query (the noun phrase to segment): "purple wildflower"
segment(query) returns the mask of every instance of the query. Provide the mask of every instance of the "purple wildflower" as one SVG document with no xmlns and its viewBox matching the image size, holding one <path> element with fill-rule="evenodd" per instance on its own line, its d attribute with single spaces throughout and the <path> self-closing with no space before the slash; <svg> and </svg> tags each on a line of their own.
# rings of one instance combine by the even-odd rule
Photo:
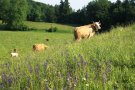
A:
<svg viewBox="0 0 135 90">
<path fill-rule="evenodd" d="M 29 72 L 32 73 L 33 71 L 31 64 L 29 67 Z"/>
<path fill-rule="evenodd" d="M 1 77 L 3 82 L 6 82 L 7 80 L 7 75 L 4 73 L 3 72 Z"/>
<path fill-rule="evenodd" d="M 11 87 L 13 80 L 12 76 L 9 76 L 7 82 L 8 80 L 8 83 Z"/>
<path fill-rule="evenodd" d="M 0 83 L 0 89 L 3 89 L 4 86 L 3 83 Z"/>
<path fill-rule="evenodd" d="M 74 55 L 74 60 L 73 58 L 74 62 L 77 62 L 77 59 Z"/>
<path fill-rule="evenodd" d="M 107 80 L 107 77 L 105 73 L 103 73 L 103 83 L 105 84 Z"/>
<path fill-rule="evenodd" d="M 39 67 L 40 66 L 36 65 L 35 70 L 35 74 L 38 75 L 39 75 Z"/>
<path fill-rule="evenodd" d="M 27 81 L 28 87 L 30 84 L 30 80 L 31 80 L 30 76 L 27 77 Z"/>
<path fill-rule="evenodd" d="M 46 71 L 48 64 L 48 62 L 46 60 L 44 63 L 44 68 Z"/>
</svg>

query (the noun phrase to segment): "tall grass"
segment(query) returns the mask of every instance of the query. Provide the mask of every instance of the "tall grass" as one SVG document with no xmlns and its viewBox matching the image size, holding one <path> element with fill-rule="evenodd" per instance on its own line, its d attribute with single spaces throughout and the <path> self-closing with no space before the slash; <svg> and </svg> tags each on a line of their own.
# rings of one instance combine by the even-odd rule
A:
<svg viewBox="0 0 135 90">
<path fill-rule="evenodd" d="M 4 31 L 0 32 L 0 85 L 0 89 L 7 90 L 65 90 L 134 90 L 135 84 L 135 72 L 134 74 L 135 68 L 135 29 L 134 31 L 135 25 L 126 28 L 120 27 L 112 29 L 110 32 L 97 35 L 93 37 L 88 40 L 83 40 L 80 42 L 73 42 L 73 33 L 56 33 L 34 32 L 16 32 Z M 43 52 L 36 53 L 32 51 L 32 45 L 36 43 L 43 43 L 48 44 L 49 48 Z M 13 48 L 17 48 L 19 53 L 19 58 L 10 58 L 10 52 Z M 44 39 L 49 38 L 49 43 Z"/>
</svg>

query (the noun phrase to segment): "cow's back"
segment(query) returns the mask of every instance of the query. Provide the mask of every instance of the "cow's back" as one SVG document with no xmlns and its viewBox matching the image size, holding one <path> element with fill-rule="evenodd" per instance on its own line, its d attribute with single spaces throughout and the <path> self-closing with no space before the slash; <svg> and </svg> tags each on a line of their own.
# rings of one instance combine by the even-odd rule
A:
<svg viewBox="0 0 135 90">
<path fill-rule="evenodd" d="M 34 44 L 33 46 L 33 50 L 36 51 L 43 51 L 45 48 L 44 44 Z"/>
</svg>

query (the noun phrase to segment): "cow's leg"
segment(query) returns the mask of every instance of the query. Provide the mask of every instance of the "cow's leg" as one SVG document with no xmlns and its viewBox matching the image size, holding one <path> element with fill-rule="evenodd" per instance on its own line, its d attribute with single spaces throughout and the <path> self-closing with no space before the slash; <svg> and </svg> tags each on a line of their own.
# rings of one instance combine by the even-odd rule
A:
<svg viewBox="0 0 135 90">
<path fill-rule="evenodd" d="M 89 35 L 87 37 L 89 40 L 90 36 L 90 32 Z"/>
<path fill-rule="evenodd" d="M 94 36 L 95 33 L 93 33 L 95 32 L 91 33 L 91 37 Z"/>
<path fill-rule="evenodd" d="M 74 40 L 79 41 L 81 40 L 81 37 L 78 37 L 78 38 Z"/>
<path fill-rule="evenodd" d="M 78 38 L 77 41 L 80 41 L 81 39 L 82 38 Z"/>
<path fill-rule="evenodd" d="M 75 34 L 75 39 L 76 41 L 80 41 L 81 39 L 81 34 L 78 32 L 73 33 Z"/>
</svg>

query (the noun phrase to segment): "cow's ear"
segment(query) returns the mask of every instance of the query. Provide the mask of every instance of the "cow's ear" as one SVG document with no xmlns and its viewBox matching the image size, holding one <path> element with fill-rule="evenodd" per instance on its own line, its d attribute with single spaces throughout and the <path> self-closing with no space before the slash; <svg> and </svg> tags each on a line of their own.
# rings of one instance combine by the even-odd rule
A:
<svg viewBox="0 0 135 90">
<path fill-rule="evenodd" d="M 98 25 L 101 25 L 100 19 L 98 23 L 100 24 Z"/>
<path fill-rule="evenodd" d="M 94 23 L 90 26 L 95 27 L 97 25 Z"/>
</svg>

